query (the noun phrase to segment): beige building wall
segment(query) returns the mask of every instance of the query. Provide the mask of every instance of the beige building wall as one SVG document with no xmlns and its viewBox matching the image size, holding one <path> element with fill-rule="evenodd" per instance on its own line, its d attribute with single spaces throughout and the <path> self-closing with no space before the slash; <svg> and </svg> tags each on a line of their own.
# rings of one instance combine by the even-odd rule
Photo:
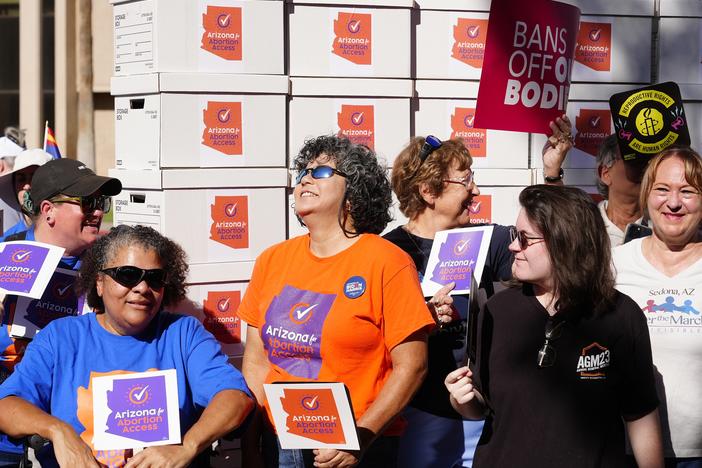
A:
<svg viewBox="0 0 702 468">
<path fill-rule="evenodd" d="M 107 1 L 94 1 L 92 8 L 93 54 L 93 86 L 95 110 L 94 116 L 95 138 L 96 172 L 103 175 L 107 175 L 107 170 L 114 167 L 114 101 L 109 93 L 113 62 L 113 48 L 112 5 Z"/>
</svg>

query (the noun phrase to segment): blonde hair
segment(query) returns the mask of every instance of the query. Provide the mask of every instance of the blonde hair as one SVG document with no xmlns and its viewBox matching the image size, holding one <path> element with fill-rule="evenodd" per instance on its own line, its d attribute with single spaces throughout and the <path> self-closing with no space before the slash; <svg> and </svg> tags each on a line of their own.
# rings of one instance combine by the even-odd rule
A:
<svg viewBox="0 0 702 468">
<path fill-rule="evenodd" d="M 663 151 L 650 160 L 642 179 L 639 202 L 641 207 L 646 211 L 649 196 L 654 184 L 658 169 L 664 160 L 676 158 L 682 161 L 684 165 L 685 178 L 688 184 L 694 187 L 698 192 L 702 193 L 702 157 L 695 151 L 688 147 L 672 147 Z"/>
<path fill-rule="evenodd" d="M 454 139 L 443 142 L 441 146 L 433 151 L 424 162 L 420 161 L 419 154 L 425 141 L 425 137 L 415 137 L 410 142 L 399 154 L 394 162 L 391 175 L 391 182 L 392 188 L 398 198 L 400 211 L 409 219 L 413 219 L 426 209 L 426 204 L 420 192 L 420 187 L 422 183 L 426 184 L 433 195 L 439 197 L 444 189 L 443 181 L 448 175 L 449 168 L 454 164 L 457 170 L 462 171 L 469 169 L 472 163 L 472 158 L 468 150 L 460 139 Z"/>
</svg>

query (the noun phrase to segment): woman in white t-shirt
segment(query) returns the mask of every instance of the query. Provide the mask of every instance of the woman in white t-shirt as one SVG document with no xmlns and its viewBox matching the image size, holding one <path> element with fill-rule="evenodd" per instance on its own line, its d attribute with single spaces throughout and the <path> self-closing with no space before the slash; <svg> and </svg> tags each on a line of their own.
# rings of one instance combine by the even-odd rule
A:
<svg viewBox="0 0 702 468">
<path fill-rule="evenodd" d="M 613 258 L 616 271 L 617 288 L 634 299 L 647 317 L 655 366 L 667 466 L 680 467 L 702 467 L 702 399 L 698 396 L 702 385 L 702 267 L 702 241 L 698 232 L 702 219 L 702 157 L 690 148 L 679 147 L 666 150 L 651 160 L 642 181 L 640 200 L 653 224 L 653 234 L 649 237 L 635 240 L 614 250 Z"/>
</svg>

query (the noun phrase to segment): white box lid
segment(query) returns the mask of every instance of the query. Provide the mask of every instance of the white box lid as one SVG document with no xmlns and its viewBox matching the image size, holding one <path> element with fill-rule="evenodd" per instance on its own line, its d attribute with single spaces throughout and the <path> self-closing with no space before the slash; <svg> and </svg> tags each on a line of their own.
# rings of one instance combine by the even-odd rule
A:
<svg viewBox="0 0 702 468">
<path fill-rule="evenodd" d="M 208 189 L 219 188 L 274 187 L 289 187 L 289 171 L 285 168 L 246 168 L 216 168 L 194 169 L 171 169 L 162 171 L 163 189 L 196 188 Z"/>
<path fill-rule="evenodd" d="M 486 186 L 527 186 L 532 184 L 532 174 L 530 169 L 501 169 L 475 168 L 477 187 Z"/>
<path fill-rule="evenodd" d="M 141 189 L 149 189 L 158 190 L 162 188 L 161 171 L 140 169 L 139 170 L 119 169 L 112 168 L 108 170 L 108 176 L 119 179 L 121 182 L 124 189 L 136 188 Z"/>
<path fill-rule="evenodd" d="M 214 263 L 208 263 L 190 264 L 188 277 L 186 281 L 188 284 L 196 283 L 230 282 L 233 281 L 248 281 L 252 274 L 254 263 L 253 261 L 244 261 L 240 262 Z"/>
<path fill-rule="evenodd" d="M 288 94 L 290 86 L 288 75 L 259 75 L 225 74 L 185 73 L 155 73 L 151 74 L 111 77 L 111 95 L 142 94 L 164 92 L 192 92 L 215 93 L 243 93 Z"/>
<path fill-rule="evenodd" d="M 403 7 L 410 8 L 414 7 L 415 0 L 287 0 L 291 3 L 296 4 L 318 5 L 322 6 L 333 5 L 342 5 L 346 6 L 351 4 L 355 7 L 366 7 L 364 6 L 379 7 L 385 6 L 394 7 Z"/>
<path fill-rule="evenodd" d="M 422 98 L 439 98 L 462 99 L 476 99 L 478 94 L 479 85 L 479 81 L 455 80 L 416 80 L 415 86 L 417 97 Z"/>
<path fill-rule="evenodd" d="M 687 17 L 702 16 L 702 3 L 698 0 L 664 0 L 660 2 L 660 16 L 678 16 Z"/>
<path fill-rule="evenodd" d="M 291 95 L 296 96 L 354 96 L 365 97 L 369 96 L 378 97 L 404 97 L 409 98 L 413 96 L 413 81 L 409 79 L 379 79 L 357 78 L 304 78 L 290 77 L 291 87 Z"/>
<path fill-rule="evenodd" d="M 641 84 L 593 84 L 573 83 L 570 88 L 569 95 L 569 101 L 608 101 L 611 95 L 618 93 L 640 88 L 647 85 Z"/>
<path fill-rule="evenodd" d="M 702 84 L 686 84 L 680 83 L 679 85 L 683 101 L 702 101 Z"/>
</svg>

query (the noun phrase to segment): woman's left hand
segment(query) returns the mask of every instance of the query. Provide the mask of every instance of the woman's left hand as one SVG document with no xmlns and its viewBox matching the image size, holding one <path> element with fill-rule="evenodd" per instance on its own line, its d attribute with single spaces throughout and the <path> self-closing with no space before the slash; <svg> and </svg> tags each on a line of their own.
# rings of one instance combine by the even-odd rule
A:
<svg viewBox="0 0 702 468">
<path fill-rule="evenodd" d="M 552 132 L 542 150 L 543 165 L 545 174 L 554 176 L 558 175 L 559 171 L 568 152 L 573 146 L 574 142 L 572 132 L 572 125 L 567 115 L 564 114 L 554 120 L 548 123 Z"/>
<path fill-rule="evenodd" d="M 450 282 L 444 286 L 429 300 L 427 304 L 435 319 L 440 326 L 448 324 L 455 320 L 460 319 L 458 312 L 453 305 L 453 299 L 450 295 L 450 293 L 455 287 L 455 282 Z"/>
<path fill-rule="evenodd" d="M 167 445 L 161 446 L 148 447 L 128 460 L 124 468 L 145 468 L 149 467 L 158 468 L 181 468 L 189 465 L 197 454 L 193 450 L 181 445 Z"/>
<path fill-rule="evenodd" d="M 334 449 L 315 449 L 314 452 L 315 455 L 314 466 L 320 468 L 352 467 L 359 463 L 360 456 L 360 451 L 346 451 Z"/>
</svg>

